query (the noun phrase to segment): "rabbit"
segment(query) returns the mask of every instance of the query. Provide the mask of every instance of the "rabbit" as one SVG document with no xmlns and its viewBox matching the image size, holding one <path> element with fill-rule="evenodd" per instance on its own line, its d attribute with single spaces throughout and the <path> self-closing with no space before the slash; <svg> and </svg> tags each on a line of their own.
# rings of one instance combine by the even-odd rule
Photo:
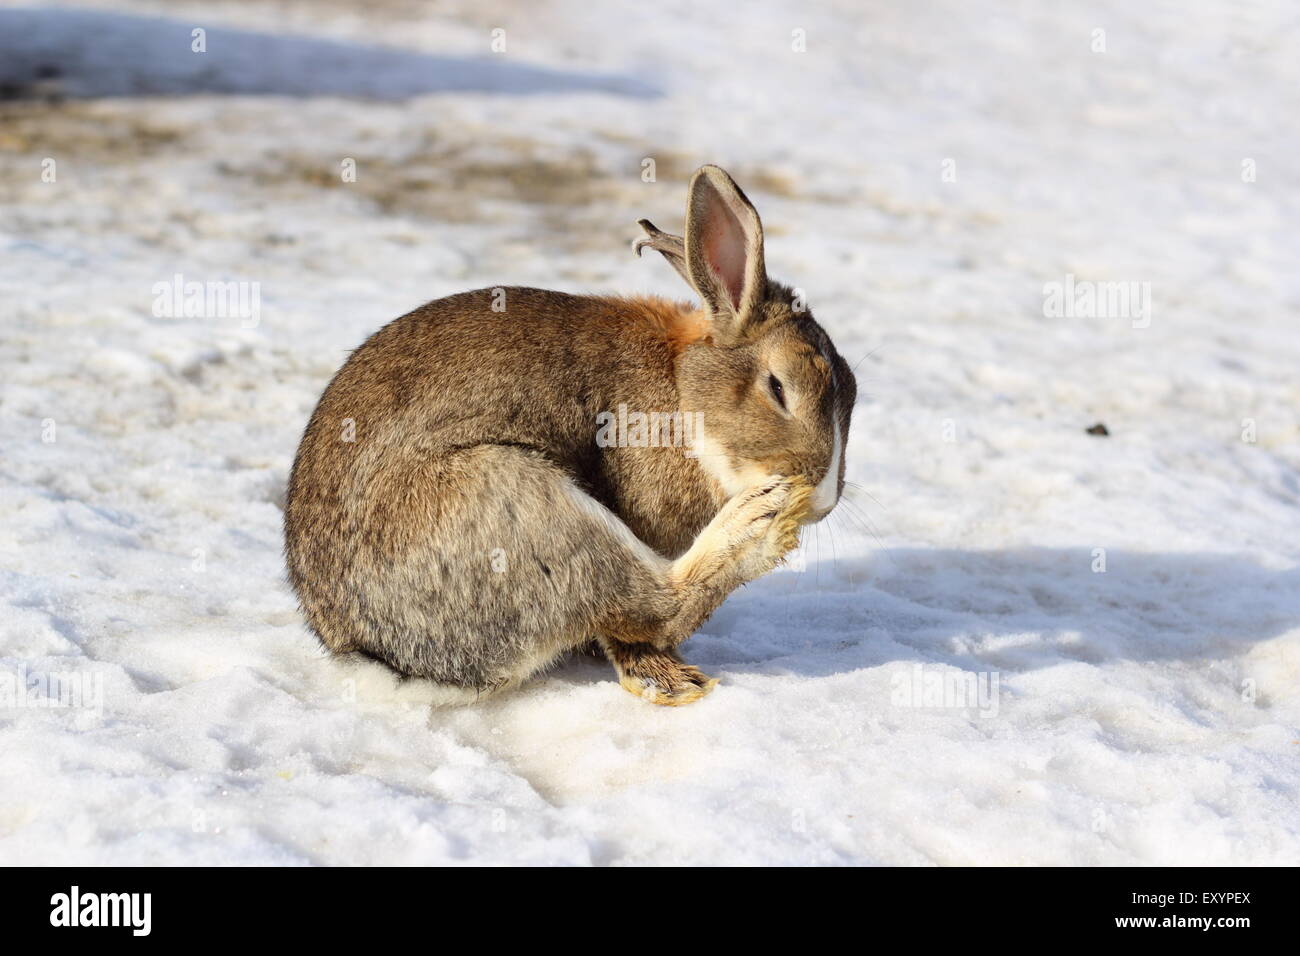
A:
<svg viewBox="0 0 1300 956">
<path fill-rule="evenodd" d="M 797 544 L 799 529 L 832 511 L 843 489 L 846 441 L 857 388 L 849 367 L 793 290 L 766 277 L 762 223 L 750 201 L 725 171 L 709 164 L 690 180 L 684 239 L 661 231 L 646 219 L 634 249 L 661 253 L 700 298 L 699 306 L 653 297 L 587 296 L 520 287 L 481 289 L 432 301 L 382 327 L 354 352 L 328 385 L 310 419 L 292 467 L 285 508 L 286 567 L 307 621 L 329 651 L 378 659 L 402 674 L 428 679 L 446 691 L 442 701 L 468 703 L 519 685 L 570 651 L 594 647 L 612 663 L 622 687 L 658 705 L 681 705 L 703 698 L 718 682 L 685 662 L 677 649 L 737 587 L 769 571 Z M 697 423 L 688 443 L 608 440 L 609 423 L 624 406 L 636 413 L 682 413 L 668 420 Z"/>
</svg>

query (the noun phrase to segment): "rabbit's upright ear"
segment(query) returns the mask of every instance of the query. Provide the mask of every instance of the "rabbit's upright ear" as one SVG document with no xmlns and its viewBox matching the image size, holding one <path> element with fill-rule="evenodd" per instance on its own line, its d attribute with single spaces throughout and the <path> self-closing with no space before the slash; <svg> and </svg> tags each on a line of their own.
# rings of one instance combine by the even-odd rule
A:
<svg viewBox="0 0 1300 956">
<path fill-rule="evenodd" d="M 761 221 L 752 204 L 728 174 L 717 166 L 705 165 L 692 177 L 689 192 L 685 245 L 686 266 L 689 280 L 712 313 L 715 340 L 722 344 L 737 340 L 763 301 L 767 286 Z"/>
</svg>

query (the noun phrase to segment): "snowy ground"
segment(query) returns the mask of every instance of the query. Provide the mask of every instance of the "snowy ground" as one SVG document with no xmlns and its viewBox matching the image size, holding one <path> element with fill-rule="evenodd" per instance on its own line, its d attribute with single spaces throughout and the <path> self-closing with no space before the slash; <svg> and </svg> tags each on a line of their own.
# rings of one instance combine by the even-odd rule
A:
<svg viewBox="0 0 1300 956">
<path fill-rule="evenodd" d="M 1300 275 L 1298 271 L 1300 50 L 1294 6 L 1279 3 L 914 3 L 746 4 L 739 15 L 676 0 L 611 9 L 574 0 L 529 5 L 373 3 L 119 2 L 81 9 L 0 7 L 0 678 L 0 863 L 598 863 L 1164 864 L 1300 862 Z M 687 646 L 688 658 L 723 681 L 708 700 L 681 710 L 651 708 L 620 690 L 608 666 L 577 659 L 511 697 L 466 711 L 430 711 L 427 688 L 322 658 L 284 582 L 280 529 L 285 480 L 300 432 L 327 378 L 368 332 L 420 302 L 464 288 L 514 283 L 593 291 L 681 291 L 664 263 L 629 253 L 637 217 L 680 228 L 686 176 L 702 161 L 729 167 L 765 216 L 770 272 L 800 287 L 859 374 L 861 396 L 847 453 L 857 497 L 807 536 L 806 571 L 777 573 L 738 592 Z M 153 286 L 175 276 L 260 283 L 259 319 L 155 317 Z M 1150 314 L 1048 316 L 1045 284 L 1149 282 Z M 42 707 L 48 674 L 85 693 L 80 706 Z M 978 682 L 983 700 L 924 693 L 950 677 Z M 207 54 L 189 52 L 193 27 L 207 28 Z M 496 27 L 506 28 L 506 53 L 488 50 Z"/>
</svg>

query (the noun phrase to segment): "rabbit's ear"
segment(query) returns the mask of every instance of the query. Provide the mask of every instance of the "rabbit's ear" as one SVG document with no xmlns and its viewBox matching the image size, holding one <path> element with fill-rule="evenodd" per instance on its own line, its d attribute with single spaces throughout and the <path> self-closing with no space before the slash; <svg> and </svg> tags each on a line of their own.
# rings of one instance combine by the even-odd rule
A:
<svg viewBox="0 0 1300 956">
<path fill-rule="evenodd" d="M 716 338 L 723 342 L 735 340 L 754 316 L 766 293 L 767 280 L 765 271 L 762 226 L 757 212 L 744 194 L 727 173 L 717 166 L 706 165 L 696 172 L 690 183 L 685 244 L 685 255 L 689 280 L 711 310 Z"/>
<path fill-rule="evenodd" d="M 646 232 L 647 236 L 636 240 L 633 245 L 634 250 L 639 257 L 643 248 L 649 247 L 661 253 L 669 263 L 689 285 L 691 280 L 686 267 L 684 240 L 680 237 L 663 232 L 647 219 L 638 220 L 638 225 Z"/>
</svg>

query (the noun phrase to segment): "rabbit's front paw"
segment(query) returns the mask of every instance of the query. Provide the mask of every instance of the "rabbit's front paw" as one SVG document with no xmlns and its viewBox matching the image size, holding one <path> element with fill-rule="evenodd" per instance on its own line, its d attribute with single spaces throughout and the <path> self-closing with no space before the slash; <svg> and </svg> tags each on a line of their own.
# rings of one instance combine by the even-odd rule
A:
<svg viewBox="0 0 1300 956">
<path fill-rule="evenodd" d="M 760 496 L 755 500 L 766 501 L 772 510 L 764 513 L 762 523 L 756 522 L 753 528 L 760 531 L 740 558 L 739 567 L 744 581 L 752 580 L 771 570 L 791 551 L 798 545 L 800 528 L 809 511 L 813 489 L 805 480 L 796 477 L 778 479 L 775 484 L 769 482 L 754 491 Z M 773 487 L 773 494 L 763 496 L 762 491 Z"/>
<path fill-rule="evenodd" d="M 800 478 L 779 477 L 770 479 L 737 495 L 728 501 L 700 535 L 687 553 L 674 564 L 673 577 L 675 585 L 688 587 L 694 585 L 720 586 L 727 590 L 769 571 L 797 544 L 799 526 L 808 513 L 812 489 Z"/>
</svg>

